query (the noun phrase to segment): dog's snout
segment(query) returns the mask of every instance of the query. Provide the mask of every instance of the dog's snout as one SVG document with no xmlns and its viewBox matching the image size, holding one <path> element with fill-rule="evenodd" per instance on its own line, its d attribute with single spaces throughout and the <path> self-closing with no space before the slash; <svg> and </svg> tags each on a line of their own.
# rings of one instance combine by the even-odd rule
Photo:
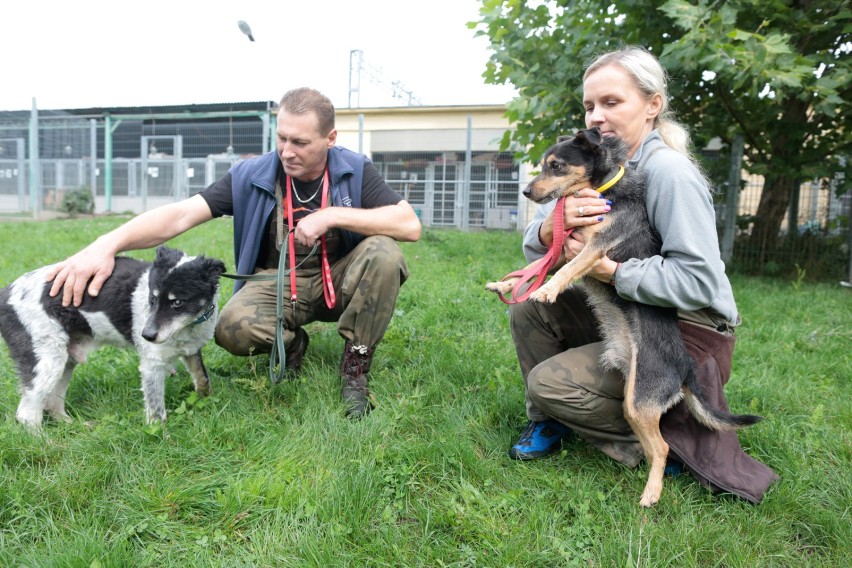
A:
<svg viewBox="0 0 852 568">
<path fill-rule="evenodd" d="M 157 338 L 159 334 L 159 329 L 155 322 L 153 317 L 149 318 L 142 330 L 141 334 L 142 338 L 148 341 L 153 343 L 157 343 Z"/>
<path fill-rule="evenodd" d="M 532 188 L 530 183 L 522 190 L 522 195 L 523 193 L 524 197 L 529 198 L 532 192 Z"/>
</svg>

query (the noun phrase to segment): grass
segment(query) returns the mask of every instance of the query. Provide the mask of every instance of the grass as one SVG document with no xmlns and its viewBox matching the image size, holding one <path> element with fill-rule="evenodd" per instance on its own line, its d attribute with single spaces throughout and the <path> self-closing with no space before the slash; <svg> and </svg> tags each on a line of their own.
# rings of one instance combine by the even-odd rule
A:
<svg viewBox="0 0 852 568">
<path fill-rule="evenodd" d="M 379 408 L 361 422 L 343 418 L 336 372 L 343 343 L 332 324 L 311 324 L 311 344 L 301 379 L 273 386 L 267 381 L 265 357 L 235 358 L 210 343 L 204 357 L 215 388 L 212 397 L 197 400 L 183 369 L 167 385 L 167 427 L 145 426 L 134 353 L 105 348 L 77 370 L 66 400 L 73 424 L 46 423 L 43 436 L 30 435 L 16 424 L 17 381 L 4 346 L 0 350 L 0 566 L 373 566 L 380 567 L 723 566 L 848 566 L 852 561 L 852 477 L 850 323 L 850 291 L 833 285 L 734 277 L 734 287 L 743 317 L 728 396 L 733 410 L 760 413 L 767 420 L 740 434 L 744 447 L 782 476 L 758 507 L 729 496 L 713 496 L 687 475 L 667 480 L 661 502 L 649 511 L 637 506 L 648 470 L 623 467 L 575 439 L 558 456 L 532 463 L 512 462 L 505 454 L 525 424 L 522 386 L 511 342 L 505 306 L 484 289 L 484 283 L 521 266 L 519 233 L 428 231 L 419 243 L 403 244 L 411 271 L 385 339 L 377 351 L 370 383 Z M 125 219 L 110 218 L 0 223 L 0 286 L 38 265 L 64 258 Z M 217 220 L 183 235 L 170 244 L 221 258 L 233 269 L 229 221 Z M 223 303 L 231 294 L 232 282 L 222 279 Z M 131 253 L 150 260 L 153 250 Z"/>
</svg>

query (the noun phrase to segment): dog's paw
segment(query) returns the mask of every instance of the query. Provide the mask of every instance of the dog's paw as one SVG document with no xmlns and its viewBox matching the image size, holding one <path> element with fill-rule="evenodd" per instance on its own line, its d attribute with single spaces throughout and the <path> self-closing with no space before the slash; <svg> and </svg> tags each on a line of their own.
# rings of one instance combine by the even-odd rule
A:
<svg viewBox="0 0 852 568">
<path fill-rule="evenodd" d="M 640 498 L 640 505 L 644 507 L 651 507 L 659 501 L 662 490 L 662 483 L 656 483 L 649 481 L 644 490 Z"/>
<path fill-rule="evenodd" d="M 514 285 L 514 281 L 500 281 L 498 282 L 490 282 L 486 284 L 486 290 L 503 295 L 507 295 L 511 293 Z"/>
<path fill-rule="evenodd" d="M 531 301 L 550 304 L 555 302 L 557 297 L 558 297 L 558 293 L 546 285 L 534 292 L 529 296 L 529 300 Z"/>
</svg>

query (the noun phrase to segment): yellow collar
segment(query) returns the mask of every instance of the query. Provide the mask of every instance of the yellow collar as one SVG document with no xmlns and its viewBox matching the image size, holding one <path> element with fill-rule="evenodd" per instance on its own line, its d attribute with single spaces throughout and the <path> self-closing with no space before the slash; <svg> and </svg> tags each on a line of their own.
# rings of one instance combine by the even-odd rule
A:
<svg viewBox="0 0 852 568">
<path fill-rule="evenodd" d="M 602 193 L 616 184 L 623 176 L 625 172 L 625 168 L 623 166 L 619 166 L 619 172 L 610 180 L 595 190 Z"/>
</svg>

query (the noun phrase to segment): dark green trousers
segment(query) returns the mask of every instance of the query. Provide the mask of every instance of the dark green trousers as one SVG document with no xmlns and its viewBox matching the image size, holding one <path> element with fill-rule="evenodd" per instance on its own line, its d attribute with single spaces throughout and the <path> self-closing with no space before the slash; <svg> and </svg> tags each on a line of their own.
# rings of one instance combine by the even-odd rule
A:
<svg viewBox="0 0 852 568">
<path fill-rule="evenodd" d="M 381 341 L 392 317 L 399 292 L 409 273 L 399 245 L 390 237 L 374 236 L 365 239 L 347 255 L 331 265 L 332 280 L 337 300 L 336 306 L 332 309 L 327 308 L 323 294 L 323 287 L 319 268 L 297 269 L 297 301 L 291 305 L 289 277 L 285 277 L 285 344 L 289 345 L 294 337 L 294 330 L 314 321 L 337 322 L 339 335 L 354 345 L 364 345 L 373 348 Z M 227 303 L 220 313 L 215 334 L 216 343 L 236 356 L 270 352 L 274 341 L 276 313 L 276 284 L 274 280 L 264 281 L 248 281 Z M 274 273 L 275 269 L 257 271 L 257 273 Z"/>
<path fill-rule="evenodd" d="M 603 369 L 599 363 L 602 346 L 595 319 L 586 303 L 586 295 L 580 286 L 574 286 L 560 295 L 554 304 L 524 302 L 512 305 L 510 309 L 511 330 L 525 385 L 527 415 L 530 420 L 541 421 L 553 418 L 573 429 L 579 436 L 612 458 L 629 466 L 637 466 L 644 456 L 640 443 L 624 417 L 623 400 L 624 381 L 618 372 Z"/>
</svg>

